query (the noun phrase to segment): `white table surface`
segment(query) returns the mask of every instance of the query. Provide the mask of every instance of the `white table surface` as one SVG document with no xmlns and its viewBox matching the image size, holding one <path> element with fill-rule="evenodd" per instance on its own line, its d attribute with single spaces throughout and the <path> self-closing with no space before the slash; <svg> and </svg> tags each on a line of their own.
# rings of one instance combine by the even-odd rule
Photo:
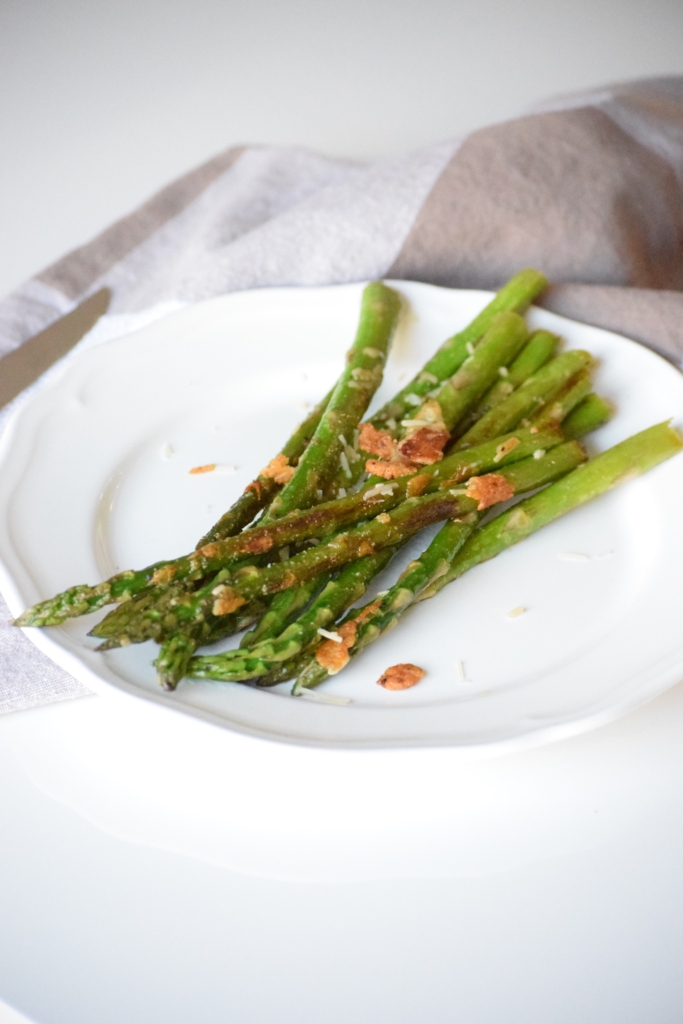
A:
<svg viewBox="0 0 683 1024">
<path fill-rule="evenodd" d="M 176 804 L 156 777 L 153 759 L 140 757 L 146 718 L 136 710 L 127 723 L 101 698 L 88 698 L 0 718 L 0 999 L 0 1024 L 16 1022 L 11 1006 L 38 1024 L 229 1022 L 233 1024 L 451 1023 L 474 1024 L 678 1024 L 683 1017 L 683 977 L 679 966 L 683 924 L 683 684 L 627 718 L 598 732 L 546 748 L 468 766 L 439 765 L 453 780 L 453 801 L 444 815 L 407 792 L 403 815 L 400 787 L 373 825 L 356 820 L 343 792 L 330 792 L 321 828 L 314 817 L 252 825 L 223 804 L 213 815 L 206 800 L 192 817 L 186 792 Z M 161 185 L 227 145 L 248 141 L 300 144 L 349 158 L 389 156 L 512 114 L 548 95 L 640 75 L 683 73 L 683 6 L 664 0 L 650 3 L 577 0 L 557 4 L 449 3 L 444 0 L 384 3 L 255 0 L 251 3 L 118 0 L 118 4 L 5 0 L 0 11 L 0 230 L 0 293 L 11 287 L 140 202 Z M 267 809 L 267 785 L 257 796 Z"/>
</svg>

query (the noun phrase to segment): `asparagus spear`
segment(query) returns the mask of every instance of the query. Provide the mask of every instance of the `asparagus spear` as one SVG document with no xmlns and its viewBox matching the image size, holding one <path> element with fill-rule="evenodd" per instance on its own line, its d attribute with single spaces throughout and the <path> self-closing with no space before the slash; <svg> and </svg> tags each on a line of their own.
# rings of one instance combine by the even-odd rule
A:
<svg viewBox="0 0 683 1024">
<path fill-rule="evenodd" d="M 463 519 L 447 522 L 418 559 L 410 564 L 394 586 L 377 602 L 351 612 L 345 621 L 358 620 L 359 624 L 350 647 L 349 655 L 354 656 L 385 632 L 396 625 L 401 615 L 416 601 L 423 590 L 448 572 L 455 556 L 476 528 L 485 513 L 476 511 Z M 545 485 L 569 472 L 585 459 L 585 454 L 577 442 L 567 442 L 538 460 L 528 459 L 517 464 L 516 492 L 529 491 Z M 315 658 L 311 658 L 301 673 L 293 692 L 298 693 L 305 687 L 315 686 L 324 681 L 331 672 Z"/>
<path fill-rule="evenodd" d="M 614 408 L 608 401 L 595 394 L 590 394 L 577 405 L 562 422 L 562 433 L 568 439 L 578 438 L 606 423 L 614 413 Z"/>
<path fill-rule="evenodd" d="M 522 317 L 512 311 L 498 314 L 472 354 L 466 359 L 457 372 L 444 382 L 434 396 L 441 407 L 444 423 L 449 431 L 453 430 L 461 419 L 472 409 L 493 383 L 499 379 L 499 370 L 514 359 L 528 338 L 528 329 Z"/>
<path fill-rule="evenodd" d="M 201 539 L 196 546 L 201 547 L 213 541 L 236 535 L 253 520 L 258 513 L 268 505 L 281 486 L 274 477 L 260 474 L 245 489 L 231 507 Z M 287 466 L 294 466 L 300 458 L 315 432 L 332 395 L 331 390 L 314 408 L 292 434 L 279 453 L 280 460 Z"/>
<path fill-rule="evenodd" d="M 513 429 L 523 418 L 532 416 L 570 380 L 582 369 L 593 364 L 593 358 L 589 353 L 579 350 L 571 350 L 550 361 L 506 399 L 488 412 L 456 442 L 452 450 L 461 450 Z"/>
<path fill-rule="evenodd" d="M 683 438 L 665 422 L 641 432 L 577 468 L 539 493 L 526 499 L 477 530 L 455 522 L 446 524 L 420 559 L 408 568 L 402 579 L 387 594 L 382 602 L 382 611 L 362 623 L 350 654 L 354 655 L 395 624 L 402 613 L 413 604 L 432 597 L 451 581 L 557 518 L 617 485 L 645 472 L 683 449 Z M 320 685 L 330 673 L 310 655 L 298 661 L 299 676 L 293 692 L 300 692 L 302 688 Z M 270 686 L 285 679 L 284 671 L 280 680 L 274 672 L 268 681 Z M 449 547 L 455 554 L 448 559 Z M 601 415 L 605 407 L 595 408 Z"/>
<path fill-rule="evenodd" d="M 219 617 L 207 616 L 208 628 L 201 631 L 202 643 L 212 644 L 250 628 L 262 618 L 268 609 L 267 599 L 256 599 L 239 608 L 234 614 Z M 144 632 L 139 620 L 130 621 L 125 625 L 121 624 L 119 629 L 111 629 L 107 634 L 107 638 L 95 650 L 102 651 L 144 642 L 150 639 L 160 643 L 164 640 L 165 633 L 162 621 L 149 618 L 144 621 Z M 167 599 L 170 591 L 165 591 L 165 596 Z M 183 592 L 179 587 L 179 593 Z"/>
<path fill-rule="evenodd" d="M 366 556 L 346 566 L 335 580 L 329 582 L 308 610 L 279 636 L 245 650 L 239 649 L 219 654 L 193 658 L 189 665 L 188 674 L 199 678 L 206 678 L 243 681 L 266 675 L 271 669 L 273 664 L 294 658 L 319 637 L 318 631 L 331 623 L 351 604 L 363 596 L 368 584 L 386 565 L 394 553 L 389 547 L 375 554 Z"/>
<path fill-rule="evenodd" d="M 496 468 L 497 453 L 506 447 L 505 442 L 514 437 L 520 441 L 520 445 L 499 459 L 499 465 L 525 458 L 537 450 L 548 450 L 560 443 L 561 435 L 543 429 L 532 435 L 528 428 L 465 451 L 470 462 L 453 462 L 453 456 L 448 456 L 438 465 L 427 467 L 432 478 L 426 489 L 430 491 L 437 486 L 443 486 L 444 478 L 450 487 L 474 474 Z M 250 646 L 262 639 L 279 635 L 293 615 L 306 604 L 317 588 L 323 585 L 324 581 L 313 580 L 298 588 L 292 588 L 275 595 L 267 612 L 255 630 L 246 634 L 241 643 L 242 647 Z M 165 614 L 157 613 L 157 621 L 130 622 L 133 610 L 137 613 L 136 599 L 120 606 L 91 631 L 91 635 L 109 637 L 122 636 L 125 643 L 138 643 L 150 639 L 160 640 L 163 632 L 160 623 Z M 609 403 L 595 395 L 590 395 L 562 422 L 562 435 L 568 440 L 580 437 L 596 429 L 611 417 L 614 409 Z M 214 629 L 208 642 L 238 632 L 252 624 L 263 612 L 263 603 L 259 603 L 254 612 L 242 608 L 232 616 L 233 623 L 224 630 Z M 396 493 L 386 503 L 375 505 L 373 512 L 378 513 L 396 505 L 405 498 L 407 482 L 404 478 L 397 482 Z M 140 612 L 154 603 L 149 598 L 139 605 Z M 118 645 L 115 640 L 111 640 L 100 649 Z M 158 596 L 161 592 L 160 588 L 146 588 Z M 286 524 L 284 518 L 278 526 Z M 145 590 L 139 595 L 144 598 Z"/>
<path fill-rule="evenodd" d="M 269 605 L 268 609 L 252 630 L 244 634 L 240 643 L 241 648 L 251 647 L 264 640 L 280 635 L 288 624 L 309 602 L 321 585 L 321 580 L 315 579 L 299 587 L 295 587 L 275 594 Z"/>
<path fill-rule="evenodd" d="M 329 542 L 300 553 L 285 563 L 273 564 L 263 569 L 245 568 L 233 575 L 223 569 L 209 585 L 200 589 L 188 600 L 165 608 L 169 632 L 187 622 L 199 621 L 208 609 L 216 615 L 227 614 L 255 597 L 297 586 L 324 571 L 331 571 L 367 554 L 402 543 L 425 526 L 477 510 L 480 505 L 479 497 L 469 497 L 464 491 L 451 489 L 406 500 L 394 510 L 337 535 Z M 523 461 L 499 470 L 494 476 L 504 481 L 504 489 L 513 494 Z M 472 481 L 483 478 L 472 478 L 467 489 L 472 488 Z"/>
<path fill-rule="evenodd" d="M 419 600 L 433 596 L 447 584 L 475 565 L 487 560 L 569 511 L 582 505 L 619 484 L 643 474 L 679 452 L 683 447 L 683 436 L 666 421 L 642 431 L 602 453 L 544 491 L 524 500 L 477 531 L 454 561 L 448 572 L 423 592 Z"/>
<path fill-rule="evenodd" d="M 437 352 L 424 366 L 413 380 L 371 418 L 373 425 L 380 429 L 387 429 L 388 421 L 398 422 L 414 411 L 417 398 L 424 398 L 437 385 L 455 373 L 470 354 L 470 350 L 490 327 L 495 316 L 501 312 L 512 311 L 522 314 L 528 306 L 547 286 L 547 279 L 536 270 L 526 269 L 516 275 L 502 287 L 495 297 L 468 326 L 445 341 Z"/>
<path fill-rule="evenodd" d="M 128 601 L 155 581 L 160 586 L 191 576 L 201 576 L 222 567 L 224 562 L 238 557 L 276 549 L 295 540 L 324 536 L 371 514 L 375 515 L 400 503 L 411 491 L 413 477 L 404 477 L 389 483 L 372 481 L 358 493 L 299 513 L 294 512 L 272 523 L 255 527 L 235 537 L 213 542 L 187 556 L 170 561 L 158 562 L 137 571 L 128 570 L 94 586 L 78 585 L 25 611 L 16 621 L 16 625 L 29 626 L 57 625 L 68 618 L 92 612 L 109 603 Z M 548 449 L 562 439 L 555 431 L 541 431 L 532 435 L 527 428 L 447 458 L 435 465 L 423 467 L 418 476 L 428 478 L 426 488 L 445 479 L 455 482 L 474 474 L 525 457 L 539 447 Z M 520 441 L 519 446 L 500 459 L 498 452 L 500 445 L 514 436 Z M 102 636 L 100 623 L 93 631 L 93 635 Z"/>
<path fill-rule="evenodd" d="M 315 503 L 317 492 L 322 489 L 339 464 L 346 457 L 347 439 L 351 438 L 381 380 L 389 346 L 400 313 L 400 297 L 381 282 L 374 282 L 364 289 L 358 330 L 353 345 L 348 354 L 348 364 L 333 391 L 327 407 L 309 444 L 300 459 L 294 475 L 272 502 L 266 518 L 270 520 L 280 517 L 293 509 L 304 509 Z"/>
<path fill-rule="evenodd" d="M 590 373 L 588 369 L 583 369 L 567 382 L 555 395 L 552 400 L 539 410 L 532 419 L 532 425 L 541 428 L 547 428 L 561 423 L 572 410 L 589 394 L 592 384 Z"/>
<path fill-rule="evenodd" d="M 510 365 L 506 374 L 491 387 L 467 418 L 467 426 L 479 420 L 482 416 L 507 398 L 551 359 L 560 340 L 559 336 L 545 330 L 538 330 L 531 335 L 528 341 L 519 354 Z"/>
</svg>

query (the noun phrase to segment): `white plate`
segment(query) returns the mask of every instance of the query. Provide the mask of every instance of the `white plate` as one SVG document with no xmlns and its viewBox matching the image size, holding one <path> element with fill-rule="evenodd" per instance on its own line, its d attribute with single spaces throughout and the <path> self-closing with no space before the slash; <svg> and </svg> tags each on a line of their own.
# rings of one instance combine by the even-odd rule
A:
<svg viewBox="0 0 683 1024">
<path fill-rule="evenodd" d="M 683 640 L 679 627 L 683 566 L 679 519 L 683 496 L 683 459 L 674 459 L 643 478 L 605 496 L 474 571 L 406 616 L 400 628 L 376 643 L 338 677 L 325 684 L 325 691 L 352 699 L 343 707 L 289 697 L 289 684 L 267 692 L 233 684 L 186 681 L 170 696 L 155 685 L 152 644 L 97 655 L 86 635 L 96 616 L 28 634 L 46 653 L 96 691 L 118 689 L 253 735 L 298 743 L 353 747 L 452 745 L 463 750 L 523 745 L 568 735 L 612 719 L 676 683 L 683 673 Z M 83 353 L 17 412 L 4 436 L 0 453 L 0 552 L 3 589 L 13 612 L 78 582 L 93 582 L 119 568 L 142 565 L 187 551 L 274 452 L 304 411 L 334 381 L 355 328 L 361 285 L 329 288 L 267 290 L 229 295 L 181 312 L 129 336 Z M 600 450 L 655 422 L 683 418 L 683 376 L 664 360 L 629 340 L 534 309 L 529 323 L 561 332 L 570 347 L 586 347 L 602 360 L 595 386 L 618 406 L 618 416 L 590 442 Z M 396 282 L 407 303 L 378 404 L 401 386 L 444 338 L 465 324 L 489 299 L 489 294 Z M 422 665 L 428 674 L 418 686 L 401 694 L 384 691 L 374 683 L 387 666 L 404 660 Z M 218 472 L 190 476 L 190 467 L 213 462 L 225 468 Z M 396 565 L 376 582 L 379 590 L 397 573 Z M 424 544 L 424 538 L 403 553 L 402 565 Z M 505 614 L 519 605 L 528 610 L 517 619 Z M 459 679 L 457 663 L 464 663 L 467 681 Z M 588 557 L 563 561 L 565 553 Z"/>
</svg>

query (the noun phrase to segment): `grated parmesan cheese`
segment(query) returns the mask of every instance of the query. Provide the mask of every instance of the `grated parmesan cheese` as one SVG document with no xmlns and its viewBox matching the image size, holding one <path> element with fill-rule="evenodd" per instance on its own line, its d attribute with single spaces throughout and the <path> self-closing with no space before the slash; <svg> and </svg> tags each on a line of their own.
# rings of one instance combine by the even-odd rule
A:
<svg viewBox="0 0 683 1024">
<path fill-rule="evenodd" d="M 517 618 L 525 613 L 527 609 L 523 606 L 518 606 L 513 609 L 507 612 L 506 615 L 507 618 Z"/>
<path fill-rule="evenodd" d="M 321 627 L 317 629 L 317 633 L 326 639 L 331 640 L 338 643 L 343 643 L 343 637 L 337 632 L 333 631 L 329 631 Z"/>
<path fill-rule="evenodd" d="M 389 496 L 393 494 L 395 484 L 386 484 L 378 483 L 367 491 L 364 495 L 364 501 L 376 496 Z"/>
</svg>

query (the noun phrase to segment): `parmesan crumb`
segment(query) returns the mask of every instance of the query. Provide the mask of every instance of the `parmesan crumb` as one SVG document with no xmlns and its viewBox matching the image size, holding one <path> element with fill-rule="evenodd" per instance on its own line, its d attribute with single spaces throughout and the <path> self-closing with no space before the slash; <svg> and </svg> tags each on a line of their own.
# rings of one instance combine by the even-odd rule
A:
<svg viewBox="0 0 683 1024">
<path fill-rule="evenodd" d="M 498 371 L 499 375 L 504 378 L 508 376 L 509 372 L 508 368 L 504 366 L 499 366 Z"/>
<path fill-rule="evenodd" d="M 474 354 L 474 346 L 472 342 L 467 342 L 466 347 L 467 352 L 470 357 Z"/>
<path fill-rule="evenodd" d="M 401 690 L 409 688 L 417 684 L 425 675 L 425 671 L 420 667 L 410 663 L 403 663 L 392 666 L 385 671 L 377 681 L 377 684 L 388 690 Z"/>
<path fill-rule="evenodd" d="M 464 664 L 462 660 L 456 661 L 456 673 L 459 681 L 463 682 L 466 681 L 466 676 Z"/>
<path fill-rule="evenodd" d="M 545 455 L 546 454 L 546 450 L 542 449 L 537 449 L 533 454 L 533 459 L 538 460 L 542 459 Z"/>
<path fill-rule="evenodd" d="M 395 485 L 393 484 L 386 484 L 378 483 L 365 492 L 364 496 L 364 500 L 370 499 L 376 496 L 388 496 L 393 494 Z"/>
<path fill-rule="evenodd" d="M 405 396 L 405 402 L 409 405 L 416 407 L 422 405 L 422 398 L 414 393 L 410 393 Z"/>
<path fill-rule="evenodd" d="M 343 450 L 339 455 L 339 459 L 342 470 L 348 478 L 352 476 L 346 454 Z"/>
<path fill-rule="evenodd" d="M 363 349 L 364 354 L 371 358 L 383 358 L 383 353 L 379 350 L 373 347 L 368 346 Z"/>
<path fill-rule="evenodd" d="M 395 431 L 397 428 L 397 424 L 395 418 L 390 418 L 386 420 L 386 424 L 387 428 L 391 431 Z"/>
<path fill-rule="evenodd" d="M 506 617 L 511 619 L 516 618 L 524 614 L 527 609 L 523 606 L 517 606 L 511 610 L 506 613 Z"/>
<path fill-rule="evenodd" d="M 167 443 L 162 446 L 161 451 L 161 457 L 164 461 L 170 459 L 174 452 L 173 446 L 169 443 Z"/>
<path fill-rule="evenodd" d="M 426 381 L 434 385 L 439 384 L 439 378 L 434 374 L 427 371 L 422 371 L 419 376 L 419 380 Z"/>
<path fill-rule="evenodd" d="M 387 524 L 391 522 L 390 516 L 386 513 L 381 513 L 376 517 L 376 521 L 382 524 Z"/>
<path fill-rule="evenodd" d="M 337 492 L 337 498 L 344 498 L 347 496 L 347 492 L 345 488 L 343 487 L 338 487 Z"/>
<path fill-rule="evenodd" d="M 337 643 L 343 643 L 343 638 L 338 632 L 334 631 L 329 631 L 321 627 L 317 631 L 318 634 L 326 639 L 331 640 Z"/>
</svg>

